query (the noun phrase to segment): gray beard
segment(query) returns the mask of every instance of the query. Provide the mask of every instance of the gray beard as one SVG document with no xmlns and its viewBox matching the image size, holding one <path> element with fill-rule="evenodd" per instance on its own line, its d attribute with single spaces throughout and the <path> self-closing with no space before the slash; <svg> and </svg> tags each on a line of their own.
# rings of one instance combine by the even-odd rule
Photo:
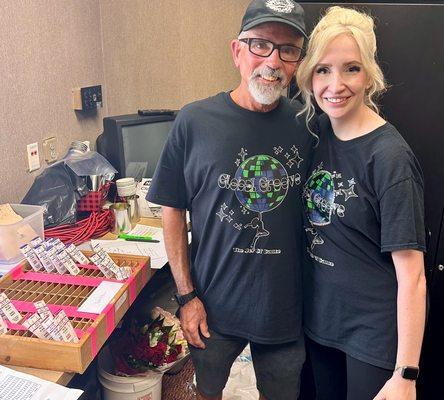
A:
<svg viewBox="0 0 444 400">
<path fill-rule="evenodd" d="M 276 102 L 281 96 L 282 92 L 285 88 L 285 83 L 282 75 L 278 71 L 277 75 L 282 79 L 278 83 L 274 85 L 270 85 L 262 84 L 256 78 L 259 76 L 255 70 L 250 77 L 248 83 L 249 92 L 252 96 L 254 100 L 260 104 L 266 105 L 270 105 Z"/>
</svg>

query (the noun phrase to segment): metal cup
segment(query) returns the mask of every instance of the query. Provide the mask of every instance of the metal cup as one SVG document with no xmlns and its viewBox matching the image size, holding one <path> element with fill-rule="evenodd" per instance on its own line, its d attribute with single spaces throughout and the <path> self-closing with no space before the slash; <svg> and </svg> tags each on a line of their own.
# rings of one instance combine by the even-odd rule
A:
<svg viewBox="0 0 444 400">
<path fill-rule="evenodd" d="M 131 231 L 131 227 L 130 212 L 131 206 L 127 203 L 114 203 L 109 207 L 113 212 L 115 221 L 113 233 L 117 234 L 123 233 L 127 233 Z"/>
<path fill-rule="evenodd" d="M 90 175 L 88 176 L 87 177 L 87 183 L 88 189 L 92 190 L 93 191 L 97 191 L 101 189 L 105 182 L 105 177 L 101 175 Z"/>
<path fill-rule="evenodd" d="M 139 196 L 137 195 L 132 195 L 134 196 L 129 196 L 125 198 L 127 203 L 130 205 L 130 219 L 133 224 L 139 220 L 138 201 Z"/>
</svg>

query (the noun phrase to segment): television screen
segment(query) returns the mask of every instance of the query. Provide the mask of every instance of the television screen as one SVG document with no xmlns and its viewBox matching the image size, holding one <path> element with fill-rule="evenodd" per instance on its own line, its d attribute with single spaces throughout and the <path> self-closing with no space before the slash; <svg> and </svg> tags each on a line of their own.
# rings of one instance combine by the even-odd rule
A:
<svg viewBox="0 0 444 400">
<path fill-rule="evenodd" d="M 151 178 L 153 175 L 162 150 L 172 125 L 173 121 L 164 121 L 154 123 L 125 126 L 122 127 L 122 136 L 125 165 L 125 170 L 126 176 L 133 177 L 139 181 L 143 178 Z"/>
<path fill-rule="evenodd" d="M 150 178 L 153 176 L 156 166 L 165 143 L 174 121 L 175 115 L 143 116 L 136 114 L 109 117 L 105 117 L 103 121 L 104 125 L 104 132 L 97 138 L 97 151 L 103 155 L 117 170 L 118 174 L 117 178 L 128 177 L 134 177 L 138 182 L 143 178 Z"/>
</svg>

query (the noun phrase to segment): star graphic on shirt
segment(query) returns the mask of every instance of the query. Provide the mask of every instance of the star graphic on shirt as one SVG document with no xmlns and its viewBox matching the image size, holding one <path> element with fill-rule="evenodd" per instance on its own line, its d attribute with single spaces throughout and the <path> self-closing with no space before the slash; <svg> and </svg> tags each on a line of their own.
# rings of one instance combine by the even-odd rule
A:
<svg viewBox="0 0 444 400">
<path fill-rule="evenodd" d="M 276 155 L 280 154 L 283 150 L 284 149 L 280 146 L 276 147 L 273 147 L 274 152 Z"/>
<path fill-rule="evenodd" d="M 221 206 L 220 210 L 216 214 L 220 219 L 221 222 L 223 222 L 224 218 L 228 217 L 228 214 L 224 213 L 223 206 Z"/>
<path fill-rule="evenodd" d="M 247 209 L 241 205 L 241 207 L 240 205 L 241 211 L 244 215 L 249 214 L 249 213 L 248 209 Z"/>
<path fill-rule="evenodd" d="M 348 180 L 349 186 L 355 185 L 356 183 L 353 177 L 352 179 Z"/>
<path fill-rule="evenodd" d="M 338 185 L 338 187 L 343 187 L 343 182 L 339 182 Z"/>
<path fill-rule="evenodd" d="M 354 191 L 354 184 L 347 189 L 341 189 L 345 197 L 345 201 L 352 197 L 358 197 L 358 196 Z"/>
<path fill-rule="evenodd" d="M 235 163 L 238 168 L 241 161 L 240 159 L 236 159 Z"/>
<path fill-rule="evenodd" d="M 303 160 L 299 155 L 298 149 L 296 149 L 295 156 L 291 159 L 288 161 L 293 163 L 292 164 L 291 163 L 290 169 L 293 164 L 294 163 L 296 163 L 298 170 L 300 165 L 300 164 Z"/>
<path fill-rule="evenodd" d="M 249 153 L 242 147 L 240 152 L 238 154 L 240 157 L 243 162 L 245 160 L 245 156 Z"/>
</svg>

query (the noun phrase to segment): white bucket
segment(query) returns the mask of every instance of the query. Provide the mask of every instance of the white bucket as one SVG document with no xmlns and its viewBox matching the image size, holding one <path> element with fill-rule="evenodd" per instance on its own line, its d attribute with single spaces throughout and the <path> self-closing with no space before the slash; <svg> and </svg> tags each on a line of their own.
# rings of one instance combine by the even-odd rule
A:
<svg viewBox="0 0 444 400">
<path fill-rule="evenodd" d="M 162 382 L 163 373 L 151 372 L 145 377 L 128 377 L 116 376 L 111 373 L 113 364 L 112 358 L 108 348 L 106 347 L 99 353 L 98 364 L 98 378 L 102 386 L 103 400 L 161 400 Z"/>
</svg>

